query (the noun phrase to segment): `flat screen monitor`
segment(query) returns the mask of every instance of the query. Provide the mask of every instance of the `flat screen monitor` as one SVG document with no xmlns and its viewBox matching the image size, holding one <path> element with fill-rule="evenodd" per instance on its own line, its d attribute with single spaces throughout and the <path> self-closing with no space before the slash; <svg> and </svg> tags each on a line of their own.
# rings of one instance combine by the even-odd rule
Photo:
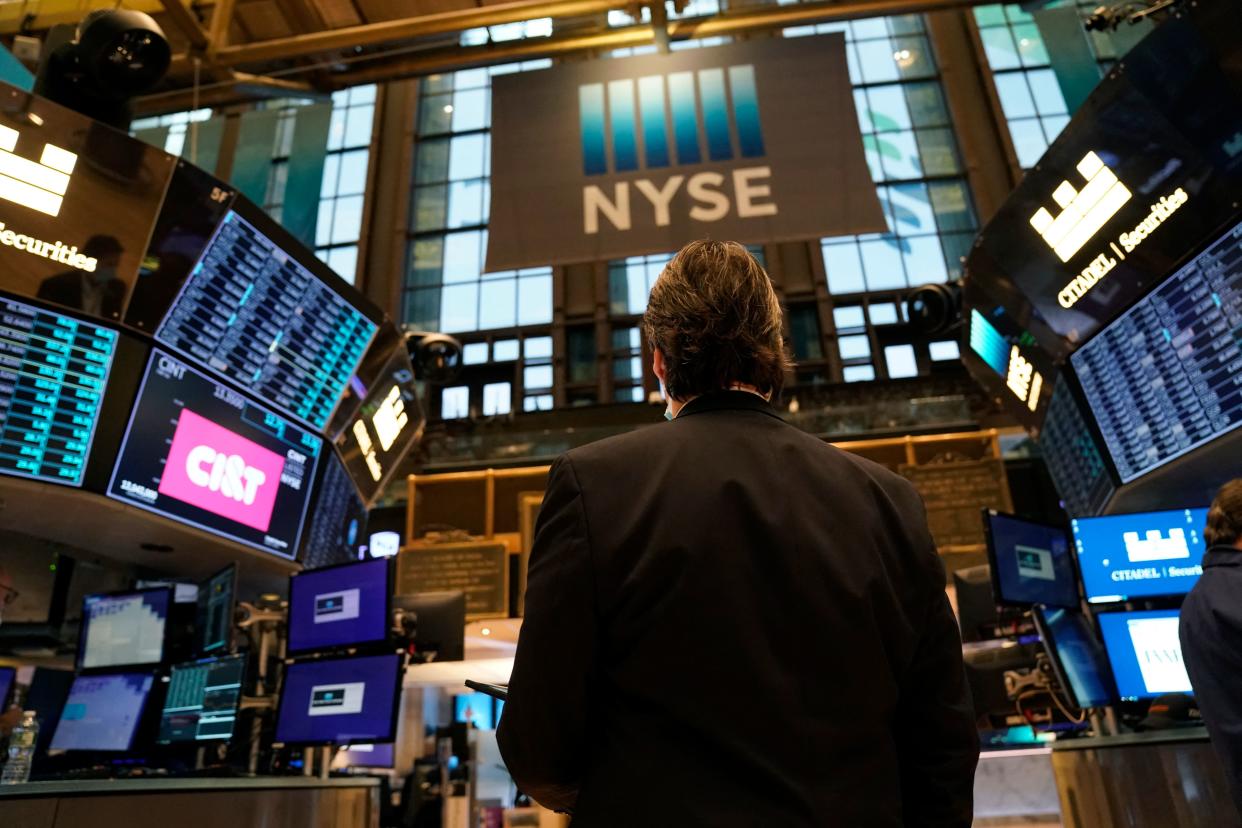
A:
<svg viewBox="0 0 1242 828">
<path fill-rule="evenodd" d="M 305 533 L 301 561 L 306 568 L 311 569 L 359 560 L 361 547 L 367 544 L 365 533 L 369 511 L 334 450 L 325 450 L 321 476 L 316 489 L 312 515 Z"/>
<path fill-rule="evenodd" d="M 93 323 L 0 296 L 0 474 L 80 487 L 95 433 L 109 375 L 118 342 L 117 332 Z"/>
<path fill-rule="evenodd" d="M 16 681 L 16 668 L 10 667 L 0 667 L 0 714 L 6 711 L 10 705 L 11 701 L 11 697 Z"/>
<path fill-rule="evenodd" d="M 66 703 L 75 675 L 72 671 L 36 667 L 25 695 L 22 706 L 24 710 L 34 710 L 40 727 L 36 749 L 36 758 L 45 755 Z"/>
<path fill-rule="evenodd" d="M 1079 612 L 1070 609 L 1035 606 L 1034 620 L 1059 682 L 1070 696 L 1075 706 L 1082 709 L 1107 706 L 1115 701 L 1107 658 L 1101 643 L 1093 631 L 1087 618 Z"/>
<path fill-rule="evenodd" d="M 1242 277 L 1242 227 L 1241 223 L 1224 234 L 1071 355 L 1071 363 L 1121 482 L 1129 483 L 1242 425 L 1242 387 L 1237 381 L 1242 361 L 1242 346 L 1235 331 L 1242 314 L 1242 291 L 1236 286 Z"/>
<path fill-rule="evenodd" d="M 1138 701 L 1169 693 L 1193 693 L 1183 659 L 1179 636 L 1180 610 L 1150 610 L 1141 611 L 1101 613 L 1097 616 L 1119 696 L 1122 701 Z"/>
<path fill-rule="evenodd" d="M 386 641 L 391 623 L 390 597 L 392 593 L 391 565 L 389 561 L 380 559 L 304 571 L 290 578 L 288 633 L 288 652 L 298 653 Z"/>
<path fill-rule="evenodd" d="M 403 657 L 398 654 L 378 655 L 291 663 L 286 668 L 277 717 L 275 741 L 286 745 L 347 744 L 358 742 L 390 742 L 395 738 Z"/>
<path fill-rule="evenodd" d="M 289 559 L 295 557 L 310 497 L 311 484 L 323 444 L 318 436 L 214 380 L 170 354 L 153 349 L 108 488 L 108 496 L 260 550 Z"/>
<path fill-rule="evenodd" d="M 197 652 L 201 655 L 209 655 L 228 651 L 231 645 L 237 576 L 237 565 L 229 565 L 199 586 L 197 598 L 196 631 Z"/>
<path fill-rule="evenodd" d="M 166 628 L 172 597 L 172 588 L 161 587 L 122 593 L 89 595 L 84 598 L 78 653 L 78 669 L 83 670 L 159 664 L 163 659 Z"/>
<path fill-rule="evenodd" d="M 330 277 L 275 241 L 251 219 L 231 210 L 226 214 L 156 332 L 157 341 L 189 357 L 261 399 L 271 402 L 280 412 L 316 429 L 323 431 L 379 325 L 348 299 Z"/>
<path fill-rule="evenodd" d="M 243 687 L 246 657 L 242 654 L 217 658 L 209 658 L 177 665 L 172 668 L 168 690 L 161 715 L 158 738 L 161 744 L 228 740 L 232 738 Z"/>
<path fill-rule="evenodd" d="M 113 673 L 109 674 L 79 675 L 74 679 L 70 692 L 50 745 L 52 751 L 128 751 L 131 747 L 153 684 L 153 676 L 147 673 Z"/>
<path fill-rule="evenodd" d="M 454 697 L 455 705 L 455 721 L 468 723 L 480 730 L 494 730 L 496 722 L 494 700 L 491 696 L 479 692 L 462 694 Z"/>
<path fill-rule="evenodd" d="M 1068 533 L 1062 528 L 1043 524 L 985 509 L 984 518 L 990 567 L 997 601 L 1002 605 L 1027 606 L 1038 603 L 1061 607 L 1072 607 L 1078 604 L 1077 586 Z"/>
<path fill-rule="evenodd" d="M 354 743 L 346 746 L 339 751 L 332 761 L 333 769 L 350 767 L 382 769 L 390 770 L 395 768 L 395 746 L 391 743 Z"/>
<path fill-rule="evenodd" d="M 1184 594 L 1192 588 L 1202 573 L 1202 559 L 1205 549 L 1202 532 L 1206 522 L 1207 509 L 1197 508 L 1073 519 L 1071 525 L 1087 601 L 1094 603 L 1119 602 L 1136 598 Z"/>
</svg>

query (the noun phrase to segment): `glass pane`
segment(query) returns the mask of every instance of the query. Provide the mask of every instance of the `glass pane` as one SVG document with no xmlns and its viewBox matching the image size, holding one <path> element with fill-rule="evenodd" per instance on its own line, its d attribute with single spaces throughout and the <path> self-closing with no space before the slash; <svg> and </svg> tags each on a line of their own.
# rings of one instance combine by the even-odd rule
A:
<svg viewBox="0 0 1242 828">
<path fill-rule="evenodd" d="M 1023 72 L 1014 72 L 995 75 L 994 80 L 1004 113 L 1007 119 L 1012 120 L 1018 118 L 1030 117 L 1036 115 L 1035 107 Z"/>
<path fill-rule="evenodd" d="M 457 91 L 453 96 L 452 107 L 452 128 L 454 132 L 468 131 L 486 128 L 488 124 L 488 109 L 487 104 L 488 90 L 483 88 L 469 90 Z"/>
<path fill-rule="evenodd" d="M 550 336 L 537 337 L 527 338 L 523 344 L 524 357 L 527 359 L 551 358 L 553 349 L 553 342 Z"/>
<path fill-rule="evenodd" d="M 461 181 L 450 183 L 448 190 L 448 205 L 446 224 L 447 228 L 459 228 L 469 226 L 475 226 L 485 223 L 485 217 L 483 213 L 483 180 L 478 179 L 471 181 Z"/>
<path fill-rule="evenodd" d="M 923 177 L 923 171 L 913 131 L 887 133 L 877 136 L 877 143 L 884 170 L 885 180 L 893 180 L 917 178 Z"/>
<path fill-rule="evenodd" d="M 1008 124 L 1020 166 L 1024 168 L 1033 167 L 1039 160 L 1047 149 L 1047 144 L 1039 122 L 1034 118 L 1024 120 L 1010 120 Z"/>
<path fill-rule="evenodd" d="M 854 243 L 849 242 L 842 244 L 824 244 L 823 255 L 830 293 L 838 294 L 855 293 L 865 290 L 862 267 L 860 262 L 857 248 Z"/>
<path fill-rule="evenodd" d="M 364 104 L 373 104 L 376 100 L 376 84 L 365 84 L 352 87 L 348 90 L 349 96 L 349 102 L 351 105 Z"/>
<path fill-rule="evenodd" d="M 964 184 L 960 182 L 931 182 L 928 187 L 931 202 L 940 231 L 969 231 L 977 229 Z"/>
<path fill-rule="evenodd" d="M 1054 115 L 1040 118 L 1042 123 L 1045 136 L 1049 142 L 1054 141 L 1057 137 L 1069 123 L 1070 119 L 1069 115 Z"/>
<path fill-rule="evenodd" d="M 917 376 L 918 370 L 913 345 L 904 344 L 885 347 L 885 359 L 890 378 L 896 379 Z"/>
<path fill-rule="evenodd" d="M 328 251 L 326 262 L 342 279 L 351 284 L 355 283 L 357 268 L 357 260 L 358 248 L 354 244 L 342 247 L 334 248 Z"/>
<path fill-rule="evenodd" d="M 488 361 L 489 347 L 486 342 L 464 344 L 463 350 L 463 364 L 468 365 L 484 364 Z"/>
<path fill-rule="evenodd" d="M 1018 53 L 1009 29 L 1004 26 L 1000 27 L 981 29 L 980 34 L 989 66 L 995 71 L 1019 68 L 1020 64 Z"/>
<path fill-rule="evenodd" d="M 479 325 L 480 329 L 487 329 L 503 327 L 511 327 L 515 324 L 516 312 L 516 279 L 506 279 L 497 281 L 486 281 L 481 283 L 480 288 Z"/>
<path fill-rule="evenodd" d="M 478 329 L 477 322 L 478 295 L 479 284 L 471 283 L 448 285 L 443 288 L 441 298 L 440 327 L 443 332 L 473 331 Z"/>
<path fill-rule="evenodd" d="M 483 385 L 483 399 L 482 412 L 484 416 L 496 416 L 510 413 L 512 396 L 511 383 L 507 382 L 500 382 Z"/>
<path fill-rule="evenodd" d="M 497 341 L 493 345 L 493 359 L 497 362 L 505 362 L 517 360 L 519 355 L 519 342 L 515 339 Z"/>
<path fill-rule="evenodd" d="M 859 244 L 866 274 L 867 289 L 872 291 L 902 288 L 907 286 L 901 258 L 901 254 L 898 240 L 890 235 L 879 239 L 863 241 Z"/>
<path fill-rule="evenodd" d="M 908 79 L 929 77 L 934 75 L 936 70 L 930 46 L 925 36 L 894 38 L 892 42 L 892 55 L 900 77 Z"/>
<path fill-rule="evenodd" d="M 344 147 L 365 147 L 370 145 L 373 128 L 374 111 L 372 106 L 364 106 L 349 109 L 343 144 Z"/>
<path fill-rule="evenodd" d="M 899 323 L 899 318 L 897 308 L 894 303 L 873 303 L 869 305 L 868 311 L 871 321 L 874 325 L 884 325 Z"/>
<path fill-rule="evenodd" d="M 1042 115 L 1062 114 L 1067 112 L 1067 108 L 1062 92 L 1053 72 L 1049 70 L 1036 70 L 1028 73 L 1028 79 L 1037 111 Z"/>
<path fill-rule="evenodd" d="M 444 238 L 444 252 L 443 281 L 448 282 L 474 281 L 478 278 L 482 270 L 482 230 L 447 234 Z"/>
<path fill-rule="evenodd" d="M 552 321 L 552 278 L 550 274 L 539 276 L 519 278 L 518 311 L 518 325 L 546 324 Z"/>
<path fill-rule="evenodd" d="M 866 41 L 856 43 L 859 67 L 861 71 L 863 82 L 872 83 L 899 80 L 898 64 L 894 54 L 893 43 L 886 37 L 880 40 Z"/>
<path fill-rule="evenodd" d="M 343 197 L 336 200 L 335 212 L 332 227 L 331 244 L 359 241 L 360 235 L 364 197 L 359 195 Z"/>
<path fill-rule="evenodd" d="M 441 184 L 416 188 L 414 198 L 414 206 L 411 229 L 415 232 L 422 232 L 445 228 L 447 216 L 447 202 L 448 186 Z"/>
<path fill-rule="evenodd" d="M 948 126 L 949 119 L 942 94 L 938 83 L 913 83 L 904 85 L 904 94 L 913 124 L 920 127 L 937 126 Z"/>
<path fill-rule="evenodd" d="M 469 386 L 464 386 L 444 388 L 441 393 L 441 419 L 450 419 L 463 418 L 469 416 Z"/>
<path fill-rule="evenodd" d="M 546 388 L 551 388 L 553 384 L 553 368 L 548 365 L 526 367 L 524 370 L 523 377 L 524 387 L 527 391 Z"/>
<path fill-rule="evenodd" d="M 369 150 L 356 150 L 343 153 L 338 156 L 330 156 L 329 159 L 338 158 L 340 174 L 337 195 L 344 195 L 360 194 L 365 191 L 369 156 Z M 327 166 L 324 173 L 326 178 L 327 172 Z"/>
<path fill-rule="evenodd" d="M 439 331 L 439 302 L 440 292 L 439 288 L 431 288 L 411 291 L 407 293 L 405 298 L 404 321 L 418 329 L 433 331 Z"/>
<path fill-rule="evenodd" d="M 887 188 L 894 231 L 900 235 L 934 232 L 936 228 L 927 187 L 924 183 L 897 185 Z"/>
<path fill-rule="evenodd" d="M 933 361 L 943 361 L 956 360 L 960 358 L 960 352 L 958 342 L 953 340 L 942 341 L 929 343 L 929 348 L 930 356 Z"/>
<path fill-rule="evenodd" d="M 335 153 L 326 155 L 323 175 L 321 181 L 320 198 L 329 198 L 338 194 L 338 178 L 341 156 Z"/>
<path fill-rule="evenodd" d="M 871 381 L 875 379 L 875 375 L 874 368 L 869 365 L 856 365 L 843 367 L 843 375 L 845 382 Z"/>
<path fill-rule="evenodd" d="M 870 344 L 867 335 L 838 336 L 838 344 L 841 358 L 846 360 L 870 357 Z"/>
<path fill-rule="evenodd" d="M 889 85 L 871 88 L 867 90 L 871 122 L 875 131 L 880 132 L 893 131 L 910 128 L 912 124 L 906 97 L 900 85 Z"/>
<path fill-rule="evenodd" d="M 801 360 L 820 359 L 823 355 L 817 309 L 813 306 L 802 306 L 789 309 L 790 329 L 793 350 L 795 358 Z"/>
<path fill-rule="evenodd" d="M 420 286 L 440 284 L 442 276 L 443 238 L 438 238 L 417 240 L 413 243 L 411 253 L 411 277 L 409 281 L 411 285 Z"/>
<path fill-rule="evenodd" d="M 928 176 L 959 174 L 962 170 L 956 151 L 956 145 L 950 129 L 922 129 L 916 131 L 917 141 L 924 174 Z"/>
<path fill-rule="evenodd" d="M 947 278 L 944 257 L 939 237 L 932 235 L 905 239 L 904 258 L 910 285 L 945 282 Z"/>
<path fill-rule="evenodd" d="M 415 174 L 414 179 L 416 184 L 438 183 L 448 179 L 449 142 L 447 138 L 446 139 L 424 140 L 417 143 L 415 153 Z"/>
<path fill-rule="evenodd" d="M 865 324 L 864 312 L 862 306 L 845 306 L 834 308 L 833 312 L 834 316 L 834 322 L 838 331 L 859 328 L 863 328 Z"/>
<path fill-rule="evenodd" d="M 344 142 L 346 115 L 346 109 L 334 109 L 330 117 L 330 122 L 329 135 L 327 147 L 329 151 L 341 149 Z"/>
<path fill-rule="evenodd" d="M 976 21 L 980 27 L 995 25 L 1005 25 L 1005 20 L 1003 8 L 1000 4 L 991 5 L 975 7 L 974 12 Z"/>
<path fill-rule="evenodd" d="M 486 176 L 484 158 L 486 144 L 484 134 L 472 134 L 452 137 L 448 171 L 449 180 L 454 181 L 479 178 Z"/>
<path fill-rule="evenodd" d="M 1024 66 L 1047 66 L 1050 61 L 1043 39 L 1039 32 L 1038 27 L 1034 24 L 1021 24 L 1013 27 L 1013 35 L 1017 40 L 1018 53 Z"/>
<path fill-rule="evenodd" d="M 331 240 L 332 220 L 335 202 L 334 200 L 324 200 L 319 203 L 318 207 L 315 237 L 315 246 L 323 246 L 329 244 Z"/>
</svg>

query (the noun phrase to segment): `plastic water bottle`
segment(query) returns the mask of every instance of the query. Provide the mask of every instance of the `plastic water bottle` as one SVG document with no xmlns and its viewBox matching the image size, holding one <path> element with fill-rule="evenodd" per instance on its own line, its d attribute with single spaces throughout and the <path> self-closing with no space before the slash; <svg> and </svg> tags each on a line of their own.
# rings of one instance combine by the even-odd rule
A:
<svg viewBox="0 0 1242 828">
<path fill-rule="evenodd" d="M 0 776 L 0 784 L 20 784 L 28 782 L 38 738 L 39 726 L 35 711 L 24 711 L 21 722 L 10 734 L 7 760 Z"/>
</svg>

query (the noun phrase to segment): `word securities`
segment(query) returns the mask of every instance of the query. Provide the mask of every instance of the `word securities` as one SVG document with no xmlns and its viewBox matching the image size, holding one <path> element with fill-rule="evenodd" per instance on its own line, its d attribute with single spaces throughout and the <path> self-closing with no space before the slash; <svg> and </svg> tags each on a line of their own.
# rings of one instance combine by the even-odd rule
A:
<svg viewBox="0 0 1242 828">
<path fill-rule="evenodd" d="M 1060 291 L 1057 297 L 1060 305 L 1068 310 L 1084 296 L 1115 267 L 1119 258 L 1124 261 L 1126 254 L 1132 252 L 1181 206 L 1189 200 L 1189 194 L 1182 188 L 1178 188 L 1173 194 L 1163 197 L 1151 207 L 1149 214 L 1132 230 L 1120 234 L 1118 241 L 1109 243 L 1117 259 L 1104 252 L 1095 258 Z"/>
<path fill-rule="evenodd" d="M 88 272 L 95 272 L 98 263 L 96 258 L 79 253 L 77 246 L 69 246 L 60 241 L 50 242 L 31 237 L 8 229 L 4 223 L 0 221 L 0 244 L 21 250 Z"/>
</svg>

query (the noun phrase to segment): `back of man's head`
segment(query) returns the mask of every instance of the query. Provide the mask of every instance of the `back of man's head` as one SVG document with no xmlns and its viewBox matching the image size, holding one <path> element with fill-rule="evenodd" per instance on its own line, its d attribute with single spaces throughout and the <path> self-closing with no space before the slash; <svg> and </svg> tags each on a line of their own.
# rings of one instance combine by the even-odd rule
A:
<svg viewBox="0 0 1242 828">
<path fill-rule="evenodd" d="M 1207 546 L 1237 546 L 1242 549 L 1242 478 L 1237 478 L 1222 486 L 1209 509 L 1204 536 Z"/>
<path fill-rule="evenodd" d="M 696 241 L 683 248 L 671 261 L 653 286 L 642 324 L 649 343 L 663 355 L 666 367 L 665 386 L 669 396 L 679 401 L 738 385 L 752 386 L 764 393 L 779 394 L 788 362 L 785 354 L 780 303 L 767 273 L 746 248 L 735 242 Z"/>
</svg>

